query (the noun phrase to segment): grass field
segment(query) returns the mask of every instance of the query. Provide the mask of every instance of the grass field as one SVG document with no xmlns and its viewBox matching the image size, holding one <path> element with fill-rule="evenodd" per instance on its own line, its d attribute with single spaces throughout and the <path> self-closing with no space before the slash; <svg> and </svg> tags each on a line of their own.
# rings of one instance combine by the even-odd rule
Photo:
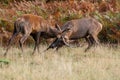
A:
<svg viewBox="0 0 120 80">
<path fill-rule="evenodd" d="M 62 48 L 57 52 L 53 50 L 50 50 L 42 54 L 40 54 L 36 53 L 34 56 L 30 55 L 32 52 L 33 48 L 31 47 L 25 47 L 24 49 L 24 53 L 21 53 L 21 51 L 19 48 L 15 48 L 15 47 L 10 49 L 8 55 L 5 57 L 2 56 L 5 50 L 1 47 L 0 48 L 0 80 L 120 80 L 120 47 L 114 48 L 108 46 L 110 45 L 103 45 L 98 47 L 90 49 L 88 52 L 84 53 L 85 46 L 77 48 L 70 48 L 64 47 Z M 40 46 L 40 49 L 41 51 L 45 49 L 47 47 L 45 46 Z"/>
</svg>

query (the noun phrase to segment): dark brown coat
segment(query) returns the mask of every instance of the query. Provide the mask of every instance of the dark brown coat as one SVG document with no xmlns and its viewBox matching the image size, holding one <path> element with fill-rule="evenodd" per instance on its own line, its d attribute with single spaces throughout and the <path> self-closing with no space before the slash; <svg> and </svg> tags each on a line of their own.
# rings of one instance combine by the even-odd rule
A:
<svg viewBox="0 0 120 80">
<path fill-rule="evenodd" d="M 79 39 L 81 38 L 85 38 L 88 43 L 89 44 L 87 49 L 85 51 L 91 47 L 94 43 L 99 44 L 98 37 L 97 37 L 99 33 L 102 29 L 102 24 L 98 21 L 96 19 L 89 17 L 87 17 L 85 18 L 73 20 L 67 22 L 63 25 L 62 30 L 66 30 L 50 45 L 47 49 L 57 47 L 58 50 L 59 46 L 62 47 L 63 44 L 64 46 L 64 44 L 68 46 L 69 46 L 70 41 L 73 40 Z"/>
</svg>

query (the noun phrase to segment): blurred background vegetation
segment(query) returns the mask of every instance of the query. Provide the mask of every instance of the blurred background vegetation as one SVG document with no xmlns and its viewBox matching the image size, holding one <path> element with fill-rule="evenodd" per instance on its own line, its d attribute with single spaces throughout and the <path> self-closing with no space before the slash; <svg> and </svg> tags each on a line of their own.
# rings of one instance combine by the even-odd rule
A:
<svg viewBox="0 0 120 80">
<path fill-rule="evenodd" d="M 99 36 L 101 42 L 106 43 L 112 43 L 119 44 L 120 42 L 120 0 L 0 0 L 0 45 L 5 46 L 8 40 L 12 34 L 13 30 L 14 29 L 13 24 L 17 17 L 18 17 L 23 14 L 27 14 L 28 13 L 38 15 L 44 17 L 44 19 L 48 20 L 49 21 L 54 25 L 54 23 L 58 23 L 59 25 L 63 25 L 65 22 L 69 20 L 81 18 L 87 16 L 91 16 L 95 18 L 100 21 L 103 25 L 103 29 Z M 28 44 L 34 41 L 30 38 L 27 41 Z M 20 38 L 20 35 L 16 38 L 15 43 L 17 43 L 19 38 Z"/>
</svg>

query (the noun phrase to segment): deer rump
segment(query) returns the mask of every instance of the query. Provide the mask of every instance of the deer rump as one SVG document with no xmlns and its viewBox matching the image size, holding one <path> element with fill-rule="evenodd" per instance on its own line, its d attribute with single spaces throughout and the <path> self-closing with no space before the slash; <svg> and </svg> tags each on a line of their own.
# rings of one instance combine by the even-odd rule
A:
<svg viewBox="0 0 120 80">
<path fill-rule="evenodd" d="M 81 38 L 85 38 L 88 43 L 88 47 L 84 50 L 86 51 L 94 44 L 99 44 L 98 37 L 97 37 L 99 33 L 102 29 L 102 24 L 95 19 L 90 17 L 89 18 L 85 18 L 73 20 L 66 22 L 61 28 L 65 31 L 61 33 L 60 37 L 56 38 L 50 45 L 46 50 L 50 49 L 51 48 L 56 48 L 57 50 L 64 45 L 66 45 L 70 47 L 70 43 L 72 40 L 76 40 Z"/>
</svg>

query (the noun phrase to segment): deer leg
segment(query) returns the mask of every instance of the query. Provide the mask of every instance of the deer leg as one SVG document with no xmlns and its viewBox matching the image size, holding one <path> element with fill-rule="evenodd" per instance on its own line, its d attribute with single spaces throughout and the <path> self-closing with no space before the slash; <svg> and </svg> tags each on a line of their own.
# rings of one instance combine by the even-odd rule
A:
<svg viewBox="0 0 120 80">
<path fill-rule="evenodd" d="M 33 51 L 32 54 L 34 54 L 36 50 L 37 47 L 38 52 L 39 54 L 39 50 L 40 38 L 40 34 L 42 33 L 38 32 L 38 33 L 32 34 L 31 35 L 33 38 L 35 42 L 35 46 Z"/>
<path fill-rule="evenodd" d="M 93 39 L 95 45 L 99 45 L 98 37 L 95 35 L 91 35 Z"/>
<path fill-rule="evenodd" d="M 12 37 L 9 39 L 7 46 L 6 53 L 5 51 L 4 56 L 6 56 L 11 44 L 14 39 L 18 34 L 20 32 L 16 33 L 13 33 Z"/>
<path fill-rule="evenodd" d="M 85 52 L 89 49 L 90 49 L 93 44 L 93 43 L 90 38 L 92 37 L 85 37 L 86 41 L 88 42 L 88 46 L 85 50 Z"/>
<path fill-rule="evenodd" d="M 89 41 L 92 43 L 90 44 L 94 44 L 94 40 L 92 36 L 89 36 Z"/>
<path fill-rule="evenodd" d="M 19 41 L 20 47 L 23 53 L 23 44 L 27 38 L 28 38 L 29 34 L 27 34 L 23 35 L 23 36 Z"/>
<path fill-rule="evenodd" d="M 38 54 L 40 52 L 39 47 L 40 42 L 41 38 L 40 37 L 41 33 L 40 31 L 37 35 L 37 40 L 36 47 L 37 45 Z"/>
<path fill-rule="evenodd" d="M 35 46 L 36 44 L 36 34 L 35 33 L 33 34 L 34 33 L 30 34 L 34 40 L 35 42 Z M 35 47 L 34 48 L 35 50 Z M 33 53 L 32 52 L 32 54 L 33 54 Z"/>
</svg>

